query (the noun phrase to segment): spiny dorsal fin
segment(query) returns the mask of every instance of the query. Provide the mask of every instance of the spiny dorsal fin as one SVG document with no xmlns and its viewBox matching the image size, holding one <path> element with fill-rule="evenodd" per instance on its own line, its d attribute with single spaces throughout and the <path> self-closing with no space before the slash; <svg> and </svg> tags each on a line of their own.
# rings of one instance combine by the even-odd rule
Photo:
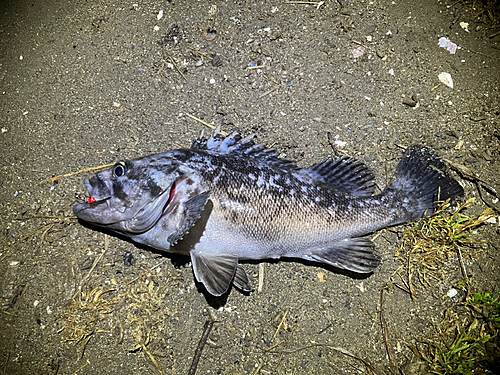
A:
<svg viewBox="0 0 500 375">
<path fill-rule="evenodd" d="M 259 159 L 260 162 L 278 168 L 288 170 L 296 170 L 300 169 L 291 161 L 279 158 L 276 150 L 272 148 L 268 148 L 262 144 L 255 144 L 253 140 L 255 135 L 252 134 L 242 138 L 239 133 L 234 132 L 225 137 L 220 130 L 220 125 L 212 133 L 209 139 L 205 139 L 202 132 L 199 138 L 192 143 L 191 149 L 205 150 L 220 155 L 230 155 L 234 156 Z"/>
<path fill-rule="evenodd" d="M 364 164 L 350 157 L 343 156 L 334 160 L 329 158 L 311 167 L 303 170 L 306 174 L 315 179 L 323 182 L 357 197 L 365 197 L 373 195 L 375 190 L 375 183 L 374 176 Z"/>
</svg>

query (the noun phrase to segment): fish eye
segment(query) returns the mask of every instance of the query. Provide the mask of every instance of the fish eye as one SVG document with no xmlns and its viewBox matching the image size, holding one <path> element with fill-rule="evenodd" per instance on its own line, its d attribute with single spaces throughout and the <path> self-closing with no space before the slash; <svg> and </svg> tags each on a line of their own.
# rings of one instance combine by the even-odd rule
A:
<svg viewBox="0 0 500 375">
<path fill-rule="evenodd" d="M 125 163 L 126 162 L 120 162 L 116 163 L 113 169 L 113 176 L 116 177 L 120 177 L 126 174 L 127 170 L 127 167 Z"/>
</svg>

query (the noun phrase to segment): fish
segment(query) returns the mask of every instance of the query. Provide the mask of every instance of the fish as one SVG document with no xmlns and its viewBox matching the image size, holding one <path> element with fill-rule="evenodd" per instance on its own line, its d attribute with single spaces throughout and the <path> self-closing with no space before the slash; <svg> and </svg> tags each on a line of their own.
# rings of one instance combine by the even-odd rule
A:
<svg viewBox="0 0 500 375">
<path fill-rule="evenodd" d="M 381 192 L 377 188 L 374 175 L 365 164 L 349 156 L 332 157 L 306 168 L 300 168 L 292 161 L 280 157 L 276 150 L 254 141 L 254 135 L 243 137 L 236 131 L 224 137 L 219 127 L 207 138 L 202 133 L 190 147 L 118 162 L 111 169 L 100 171 L 84 182 L 89 195 L 88 201 L 73 206 L 74 213 L 80 220 L 129 238 L 133 241 L 167 252 L 189 255 L 195 278 L 212 295 L 217 297 L 228 293 L 232 285 L 244 292 L 253 290 L 248 276 L 240 261 L 287 258 L 311 262 L 335 270 L 344 270 L 357 274 L 372 274 L 382 261 L 368 235 L 383 228 L 397 225 L 431 215 L 440 201 L 452 200 L 464 194 L 463 188 L 448 172 L 445 163 L 428 147 L 416 145 L 407 148 L 395 171 L 395 180 Z"/>
</svg>

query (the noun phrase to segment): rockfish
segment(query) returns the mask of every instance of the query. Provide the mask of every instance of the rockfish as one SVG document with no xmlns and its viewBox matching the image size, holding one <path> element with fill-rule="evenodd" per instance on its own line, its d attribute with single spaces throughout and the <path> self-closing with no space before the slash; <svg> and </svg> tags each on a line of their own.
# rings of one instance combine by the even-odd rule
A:
<svg viewBox="0 0 500 375">
<path fill-rule="evenodd" d="M 252 289 L 240 260 L 295 258 L 321 263 L 358 273 L 372 273 L 380 263 L 380 257 L 373 253 L 374 244 L 365 235 L 383 228 L 411 221 L 432 213 L 438 200 L 443 201 L 463 195 L 463 187 L 447 174 L 445 163 L 424 146 L 415 145 L 407 149 L 396 171 L 395 181 L 382 192 L 376 195 L 374 176 L 363 163 L 349 157 L 330 158 L 308 168 L 300 168 L 291 161 L 280 158 L 275 150 L 253 142 L 253 136 L 241 137 L 236 131 L 225 138 L 217 128 L 207 140 L 202 135 L 189 147 L 116 163 L 111 169 L 100 172 L 85 182 L 90 198 L 84 203 L 75 205 L 73 209 L 77 218 L 128 237 L 136 242 L 169 252 L 190 255 L 195 277 L 214 297 L 226 293 L 232 284 L 246 292 Z"/>
</svg>

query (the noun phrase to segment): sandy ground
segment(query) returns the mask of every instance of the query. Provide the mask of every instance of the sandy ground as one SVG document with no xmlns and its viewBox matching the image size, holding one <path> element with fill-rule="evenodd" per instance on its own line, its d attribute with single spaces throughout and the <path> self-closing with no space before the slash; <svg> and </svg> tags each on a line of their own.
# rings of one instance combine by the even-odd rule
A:
<svg viewBox="0 0 500 375">
<path fill-rule="evenodd" d="M 314 266 L 291 262 L 266 262 L 263 291 L 244 294 L 234 289 L 224 299 L 213 301 L 195 284 L 189 263 L 105 234 L 71 219 L 71 208 L 86 192 L 82 181 L 90 172 L 39 185 L 50 177 L 189 145 L 205 126 L 186 115 L 190 114 L 224 129 L 257 134 L 259 141 L 275 145 L 282 155 L 306 167 L 333 154 L 332 143 L 348 155 L 361 159 L 373 170 L 381 187 L 390 179 L 403 147 L 419 141 L 454 163 L 467 166 L 499 192 L 500 103 L 499 96 L 500 66 L 499 36 L 489 38 L 494 32 L 478 1 L 476 7 L 455 1 L 325 1 L 320 7 L 276 1 L 148 1 L 56 1 L 13 1 L 2 4 L 0 24 L 1 185 L 0 286 L 2 306 L 0 317 L 0 372 L 4 374 L 71 374 L 85 366 L 78 374 L 186 374 L 207 319 L 217 319 L 198 366 L 198 374 L 356 374 L 366 368 L 361 362 L 321 344 L 340 347 L 371 363 L 379 374 L 390 373 L 378 311 L 380 295 L 389 280 L 403 284 L 395 272 L 401 264 L 393 257 L 400 243 L 400 227 L 383 233 L 375 242 L 384 262 L 371 277 L 355 279 Z M 465 296 L 461 288 L 454 298 L 446 295 L 464 279 L 457 259 L 453 257 L 445 264 L 445 275 L 426 288 L 417 283 L 417 299 L 395 286 L 385 294 L 384 311 L 398 363 L 404 374 L 427 372 L 405 343 L 415 344 L 419 337 L 431 337 L 445 310 L 459 306 Z M 478 229 L 477 238 L 493 241 L 476 258 L 464 260 L 474 291 L 499 291 L 498 219 Z M 468 212 L 477 215 L 487 208 L 473 183 L 454 174 L 465 186 L 467 198 L 478 198 Z M 460 46 L 454 55 L 437 45 L 441 36 Z M 453 77 L 454 89 L 440 84 L 438 76 L 445 71 Z M 253 285 L 257 285 L 258 264 L 246 264 Z M 135 264 L 124 264 L 124 253 L 131 252 Z"/>
</svg>

